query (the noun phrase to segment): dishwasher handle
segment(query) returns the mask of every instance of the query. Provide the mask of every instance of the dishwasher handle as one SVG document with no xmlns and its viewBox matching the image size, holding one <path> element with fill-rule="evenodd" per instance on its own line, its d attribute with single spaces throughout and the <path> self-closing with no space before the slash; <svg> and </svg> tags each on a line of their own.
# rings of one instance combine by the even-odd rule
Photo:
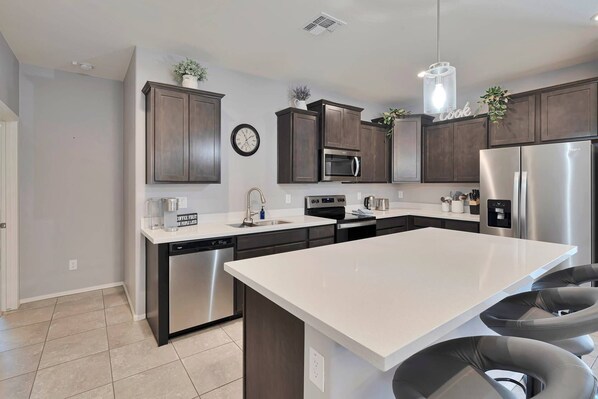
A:
<svg viewBox="0 0 598 399">
<path fill-rule="evenodd" d="M 225 237 L 221 238 L 217 238 L 209 240 L 201 240 L 169 243 L 169 255 L 174 256 L 197 252 L 214 250 L 226 248 L 234 247 L 233 237 Z"/>
</svg>

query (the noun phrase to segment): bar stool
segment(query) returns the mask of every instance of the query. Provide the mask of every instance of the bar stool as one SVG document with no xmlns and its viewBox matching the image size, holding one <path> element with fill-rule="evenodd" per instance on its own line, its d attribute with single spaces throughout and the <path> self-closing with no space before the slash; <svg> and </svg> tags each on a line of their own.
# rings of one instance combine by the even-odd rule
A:
<svg viewBox="0 0 598 399">
<path fill-rule="evenodd" d="M 419 399 L 433 397 L 437 399 L 463 399 L 467 398 L 486 399 L 512 399 L 517 398 L 512 392 L 488 376 L 485 371 L 501 369 L 532 375 L 544 383 L 545 389 L 536 397 L 544 399 L 593 399 L 597 388 L 596 380 L 591 371 L 582 361 L 569 353 L 554 346 L 538 341 L 515 337 L 485 336 L 462 338 L 443 342 L 425 349 L 409 358 L 399 366 L 395 373 L 393 381 L 393 391 L 396 399 Z"/>
<path fill-rule="evenodd" d="M 528 338 L 550 343 L 568 351 L 580 357 L 593 351 L 594 345 L 592 340 L 587 334 L 598 331 L 598 290 L 593 288 L 577 287 L 565 287 L 561 288 L 552 288 L 536 291 L 525 292 L 508 297 L 480 314 L 481 320 L 491 329 L 501 335 Z M 571 310 L 569 314 L 558 316 L 560 310 Z"/>
<path fill-rule="evenodd" d="M 534 282 L 532 286 L 532 290 L 538 290 L 547 288 L 570 287 L 575 287 L 588 282 L 598 281 L 598 264 L 590 264 L 588 265 L 576 266 L 560 270 L 541 277 Z"/>
</svg>

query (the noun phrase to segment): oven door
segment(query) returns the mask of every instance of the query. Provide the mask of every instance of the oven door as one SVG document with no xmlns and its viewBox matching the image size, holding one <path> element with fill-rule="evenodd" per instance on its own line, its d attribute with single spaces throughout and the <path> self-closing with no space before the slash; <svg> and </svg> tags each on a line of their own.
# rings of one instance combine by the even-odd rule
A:
<svg viewBox="0 0 598 399">
<path fill-rule="evenodd" d="M 358 152 L 339 150 L 324 149 L 322 152 L 322 181 L 331 181 L 354 182 L 358 181 L 361 175 L 361 158 Z"/>
<path fill-rule="evenodd" d="M 337 243 L 357 240 L 376 236 L 376 219 L 369 219 L 371 220 L 356 221 L 348 223 L 337 224 L 336 229 L 336 235 L 335 239 Z"/>
</svg>

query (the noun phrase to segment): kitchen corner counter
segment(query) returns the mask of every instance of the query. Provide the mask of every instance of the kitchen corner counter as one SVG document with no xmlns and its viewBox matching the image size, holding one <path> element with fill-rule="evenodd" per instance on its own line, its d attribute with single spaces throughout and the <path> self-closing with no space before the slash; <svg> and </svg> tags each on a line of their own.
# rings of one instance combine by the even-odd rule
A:
<svg viewBox="0 0 598 399">
<path fill-rule="evenodd" d="M 335 224 L 337 220 L 309 216 L 305 215 L 294 215 L 292 216 L 285 216 L 275 217 L 276 220 L 283 220 L 289 222 L 284 224 L 277 225 L 246 228 L 242 228 L 230 226 L 230 224 L 241 225 L 241 219 L 235 218 L 220 222 L 199 222 L 198 225 L 182 227 L 176 232 L 167 232 L 162 229 L 153 230 L 142 226 L 141 233 L 153 244 L 159 244 L 184 241 L 217 238 L 276 231 L 304 228 Z"/>
</svg>

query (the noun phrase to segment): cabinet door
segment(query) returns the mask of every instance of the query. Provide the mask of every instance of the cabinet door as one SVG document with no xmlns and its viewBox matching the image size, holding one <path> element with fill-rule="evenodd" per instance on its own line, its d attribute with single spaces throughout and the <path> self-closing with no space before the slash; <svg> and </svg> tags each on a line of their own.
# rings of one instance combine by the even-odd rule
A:
<svg viewBox="0 0 598 399">
<path fill-rule="evenodd" d="M 535 141 L 536 123 L 536 95 L 532 94 L 527 96 L 512 98 L 508 104 L 506 117 L 498 123 L 490 123 L 490 146 L 513 145 L 532 143 Z"/>
<path fill-rule="evenodd" d="M 384 183 L 389 182 L 389 152 L 387 134 L 387 129 L 385 128 L 374 127 L 372 131 L 374 144 L 374 173 L 373 182 Z"/>
<path fill-rule="evenodd" d="M 428 126 L 424 132 L 424 182 L 449 182 L 453 181 L 453 124 L 449 123 L 440 125 Z"/>
<path fill-rule="evenodd" d="M 480 178 L 479 155 L 479 151 L 487 148 L 487 144 L 488 132 L 487 127 L 488 123 L 486 117 L 459 122 L 454 123 L 454 139 L 453 143 L 454 163 L 454 181 L 461 182 L 479 182 Z"/>
<path fill-rule="evenodd" d="M 220 100 L 212 98 L 193 95 L 189 95 L 189 182 L 220 182 Z"/>
<path fill-rule="evenodd" d="M 324 105 L 324 130 L 323 135 L 324 143 L 324 147 L 343 148 L 342 138 L 343 122 L 343 110 L 342 108 L 330 105 Z"/>
<path fill-rule="evenodd" d="M 360 149 L 361 163 L 361 175 L 360 182 L 375 182 L 375 171 L 376 163 L 375 159 L 376 153 L 376 146 L 374 130 L 372 126 L 363 124 L 365 125 L 361 125 L 360 133 L 361 139 Z"/>
<path fill-rule="evenodd" d="M 392 182 L 421 182 L 421 125 L 419 120 L 415 119 L 408 120 L 396 120 L 393 128 L 392 145 Z"/>
<path fill-rule="evenodd" d="M 479 233 L 479 223 L 455 220 L 444 220 L 444 228 L 447 229 L 468 232 Z"/>
<path fill-rule="evenodd" d="M 314 183 L 318 182 L 318 134 L 317 117 L 308 115 L 293 113 L 292 134 L 292 179 L 294 183 Z"/>
<path fill-rule="evenodd" d="M 162 89 L 155 89 L 155 107 L 154 144 L 154 181 L 159 182 L 183 182 L 189 179 L 188 161 L 189 147 L 188 94 Z"/>
<path fill-rule="evenodd" d="M 584 137 L 598 136 L 598 84 L 594 82 L 545 92 L 541 94 L 541 141 L 563 140 Z"/>
<path fill-rule="evenodd" d="M 342 126 L 342 139 L 341 137 L 342 148 L 345 149 L 360 150 L 360 137 L 361 117 L 361 113 L 353 110 L 347 109 L 343 109 Z"/>
</svg>

